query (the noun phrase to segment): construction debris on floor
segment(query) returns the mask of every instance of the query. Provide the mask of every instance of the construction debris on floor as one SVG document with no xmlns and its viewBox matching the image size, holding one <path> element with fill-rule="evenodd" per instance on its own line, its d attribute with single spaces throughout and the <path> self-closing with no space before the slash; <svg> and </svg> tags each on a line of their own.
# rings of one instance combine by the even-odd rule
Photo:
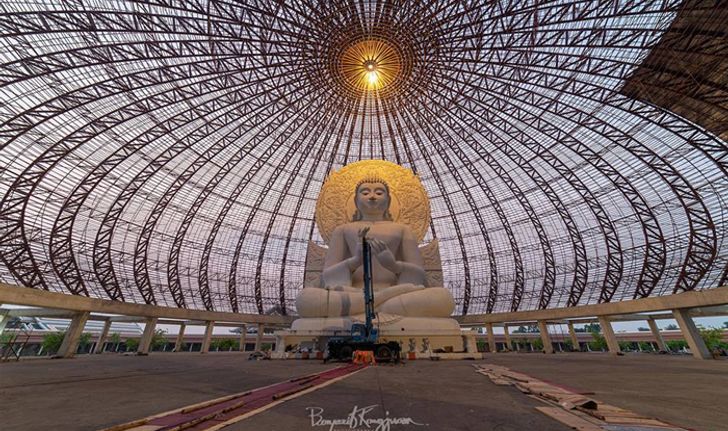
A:
<svg viewBox="0 0 728 431">
<path fill-rule="evenodd" d="M 600 402 L 584 395 L 592 395 L 588 393 L 580 393 L 555 384 L 543 381 L 522 373 L 513 371 L 506 367 L 490 364 L 474 364 L 476 372 L 486 376 L 495 384 L 501 386 L 513 386 L 525 394 L 547 403 L 551 407 L 536 407 L 537 410 L 557 420 L 574 429 L 582 431 L 646 431 L 650 430 L 673 431 L 687 431 L 686 429 L 665 423 L 655 418 L 646 417 L 630 411 Z"/>
</svg>

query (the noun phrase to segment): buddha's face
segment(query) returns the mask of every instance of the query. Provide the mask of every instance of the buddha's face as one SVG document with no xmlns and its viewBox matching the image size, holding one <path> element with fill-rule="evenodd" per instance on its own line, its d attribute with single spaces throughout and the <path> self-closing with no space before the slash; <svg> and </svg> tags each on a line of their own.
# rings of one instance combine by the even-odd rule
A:
<svg viewBox="0 0 728 431">
<path fill-rule="evenodd" d="M 389 209 L 390 199 L 387 187 L 381 183 L 376 182 L 372 183 L 364 183 L 360 184 L 356 191 L 355 203 L 358 210 L 369 218 L 376 217 L 383 218 L 385 213 Z"/>
</svg>

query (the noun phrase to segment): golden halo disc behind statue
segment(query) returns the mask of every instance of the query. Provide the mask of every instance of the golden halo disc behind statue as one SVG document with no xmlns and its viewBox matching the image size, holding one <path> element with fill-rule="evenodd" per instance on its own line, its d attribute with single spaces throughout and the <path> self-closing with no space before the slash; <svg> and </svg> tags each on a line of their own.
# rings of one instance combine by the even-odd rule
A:
<svg viewBox="0 0 728 431">
<path fill-rule="evenodd" d="M 420 242 L 423 240 L 430 223 L 430 208 L 428 196 L 419 178 L 410 170 L 394 163 L 384 160 L 364 160 L 347 165 L 336 171 L 332 172 L 324 182 L 317 202 L 315 215 L 318 228 L 323 239 L 328 243 L 333 230 L 338 226 L 351 221 L 356 208 L 354 203 L 355 189 L 361 180 L 373 177 L 380 178 L 387 183 L 391 195 L 390 212 L 394 221 L 409 226 Z"/>
</svg>

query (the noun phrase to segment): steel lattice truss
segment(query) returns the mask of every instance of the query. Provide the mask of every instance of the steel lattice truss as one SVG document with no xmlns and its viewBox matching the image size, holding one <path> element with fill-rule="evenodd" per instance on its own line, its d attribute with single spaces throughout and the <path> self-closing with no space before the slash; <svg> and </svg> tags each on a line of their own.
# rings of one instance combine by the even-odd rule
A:
<svg viewBox="0 0 728 431">
<path fill-rule="evenodd" d="M 1 280 L 31 287 L 125 301 L 236 312 L 295 312 L 292 302 L 301 286 L 308 240 L 323 243 L 312 220 L 316 198 L 327 172 L 360 159 L 388 159 L 418 172 L 432 200 L 433 220 L 426 240 L 439 239 L 446 287 L 452 289 L 462 314 L 553 307 L 620 300 L 715 287 L 725 282 L 728 259 L 728 147 L 717 135 L 661 107 L 625 95 L 621 90 L 685 6 L 671 1 L 537 2 L 518 0 L 492 2 L 320 1 L 277 2 L 48 0 L 8 1 L 0 4 L 0 159 L 2 163 L 0 225 Z M 343 50 L 367 37 L 385 41 L 400 55 L 401 68 L 392 84 L 377 92 L 352 89 L 337 64 Z M 728 88 L 718 86 L 703 103 L 726 107 Z M 725 45 L 716 55 L 728 58 Z"/>
</svg>

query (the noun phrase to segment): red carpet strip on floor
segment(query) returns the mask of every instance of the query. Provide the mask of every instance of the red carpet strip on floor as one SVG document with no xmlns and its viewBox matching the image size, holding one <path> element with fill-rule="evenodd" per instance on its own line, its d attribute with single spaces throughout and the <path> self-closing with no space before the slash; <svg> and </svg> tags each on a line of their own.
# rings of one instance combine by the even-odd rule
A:
<svg viewBox="0 0 728 431">
<path fill-rule="evenodd" d="M 300 377 L 243 393 L 221 398 L 198 404 L 154 417 L 148 418 L 109 428 L 104 431 L 119 431 L 126 430 L 131 431 L 137 429 L 160 431 L 195 431 L 206 430 L 264 407 L 268 405 L 306 390 L 320 386 L 332 380 L 341 378 L 365 367 L 361 365 L 347 365 L 318 373 Z"/>
</svg>

